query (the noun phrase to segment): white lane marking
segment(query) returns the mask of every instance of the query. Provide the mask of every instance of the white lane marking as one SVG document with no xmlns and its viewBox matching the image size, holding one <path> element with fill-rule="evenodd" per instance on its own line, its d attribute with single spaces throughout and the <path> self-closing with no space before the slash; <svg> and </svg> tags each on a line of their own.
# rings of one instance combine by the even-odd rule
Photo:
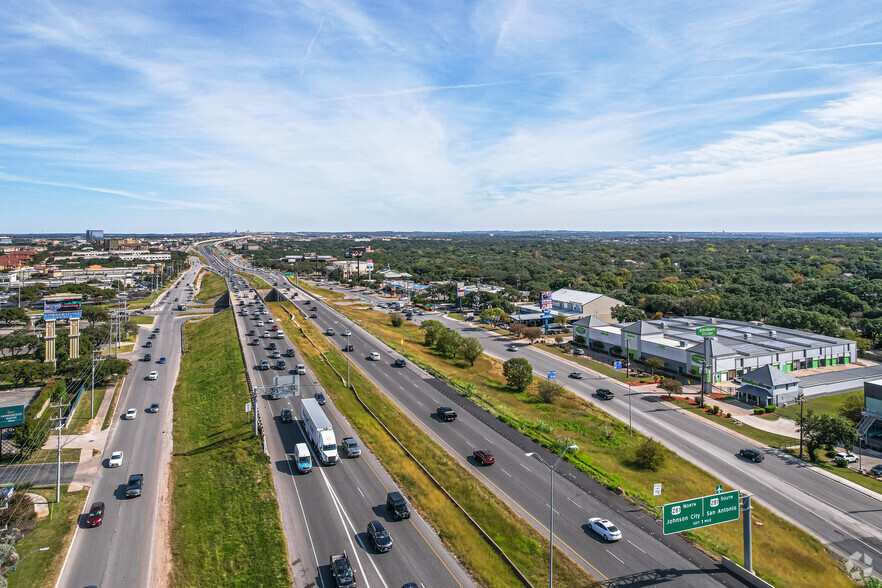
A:
<svg viewBox="0 0 882 588">
<path fill-rule="evenodd" d="M 356 486 L 356 488 L 362 496 L 362 497 L 366 499 L 366 498 L 365 494 L 361 491 L 360 487 Z"/>
<path fill-rule="evenodd" d="M 499 469 L 504 472 L 504 473 L 510 477 L 513 475 L 506 471 L 505 469 L 500 467 Z"/>
<path fill-rule="evenodd" d="M 531 471 L 527 466 L 522 463 L 518 464 L 526 470 L 529 471 Z"/>
<path fill-rule="evenodd" d="M 624 565 L 624 561 L 622 560 L 607 549 L 604 550 L 617 560 Z"/>
<path fill-rule="evenodd" d="M 646 552 L 638 546 L 629 540 L 626 541 L 629 543 L 640 551 L 646 554 Z"/>
<path fill-rule="evenodd" d="M 584 510 L 581 505 L 580 505 L 571 498 L 569 497 L 567 497 L 568 500 L 579 508 L 583 510 Z"/>
<path fill-rule="evenodd" d="M 424 406 L 423 403 L 418 400 L 417 401 L 414 397 L 414 400 L 422 407 Z"/>
</svg>

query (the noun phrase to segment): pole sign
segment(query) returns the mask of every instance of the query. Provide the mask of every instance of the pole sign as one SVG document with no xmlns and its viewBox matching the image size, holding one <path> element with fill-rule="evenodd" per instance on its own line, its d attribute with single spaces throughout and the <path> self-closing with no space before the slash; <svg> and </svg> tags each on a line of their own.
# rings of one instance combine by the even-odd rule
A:
<svg viewBox="0 0 882 588">
<path fill-rule="evenodd" d="M 682 532 L 713 525 L 738 520 L 740 516 L 740 509 L 739 490 L 712 495 L 663 505 L 663 531 L 665 535 Z"/>
<path fill-rule="evenodd" d="M 616 360 L 615 362 L 614 360 L 613 366 L 615 370 L 621 370 L 622 368 L 622 362 L 618 360 Z"/>
<path fill-rule="evenodd" d="M 24 421 L 24 405 L 13 405 L 9 406 L 0 407 L 0 428 L 7 427 L 13 427 L 22 425 Z"/>
<path fill-rule="evenodd" d="M 540 309 L 544 310 L 548 309 L 552 307 L 552 291 L 543 291 L 540 295 Z"/>
<path fill-rule="evenodd" d="M 44 298 L 44 308 L 43 319 L 47 321 L 52 320 L 75 319 L 80 319 L 82 314 L 81 307 L 81 296 L 72 294 L 63 295 L 49 296 Z"/>
<path fill-rule="evenodd" d="M 653 496 L 657 496 L 661 495 L 662 491 L 662 484 L 660 483 L 655 483 L 654 485 L 653 492 Z"/>
<path fill-rule="evenodd" d="M 462 282 L 458 282 L 457 285 L 457 296 L 460 297 L 464 297 L 465 293 L 464 287 L 464 283 Z"/>
<path fill-rule="evenodd" d="M 291 272 L 286 272 L 283 274 L 287 277 L 289 277 L 293 275 L 293 273 Z"/>
<path fill-rule="evenodd" d="M 702 337 L 712 337 L 717 335 L 717 327 L 709 326 L 704 326 L 706 327 L 701 327 L 696 330 L 696 334 Z"/>
<path fill-rule="evenodd" d="M 556 378 L 556 370 L 549 370 L 547 373 L 547 379 L 552 380 Z"/>
</svg>

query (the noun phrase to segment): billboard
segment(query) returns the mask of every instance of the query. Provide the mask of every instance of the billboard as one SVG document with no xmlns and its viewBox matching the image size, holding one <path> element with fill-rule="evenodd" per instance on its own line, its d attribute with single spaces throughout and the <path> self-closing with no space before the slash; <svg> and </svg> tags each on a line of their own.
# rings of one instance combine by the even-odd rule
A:
<svg viewBox="0 0 882 588">
<path fill-rule="evenodd" d="M 366 271 L 373 271 L 374 267 L 373 261 L 370 259 L 366 261 L 365 265 Z"/>
<path fill-rule="evenodd" d="M 43 316 L 44 320 L 75 319 L 80 319 L 82 314 L 81 307 L 81 297 L 76 295 L 62 295 L 44 298 L 44 307 Z"/>
<path fill-rule="evenodd" d="M 541 292 L 540 301 L 540 308 L 543 310 L 550 309 L 552 306 L 552 291 L 545 291 Z"/>
<path fill-rule="evenodd" d="M 464 287 L 464 283 L 462 282 L 457 282 L 457 296 L 460 297 L 464 297 L 465 293 Z"/>
<path fill-rule="evenodd" d="M 7 427 L 13 427 L 21 425 L 24 420 L 24 405 L 12 405 L 0 407 L 0 428 Z"/>
<path fill-rule="evenodd" d="M 343 253 L 345 258 L 360 258 L 364 255 L 366 248 L 364 247 L 352 247 L 347 250 Z"/>
</svg>

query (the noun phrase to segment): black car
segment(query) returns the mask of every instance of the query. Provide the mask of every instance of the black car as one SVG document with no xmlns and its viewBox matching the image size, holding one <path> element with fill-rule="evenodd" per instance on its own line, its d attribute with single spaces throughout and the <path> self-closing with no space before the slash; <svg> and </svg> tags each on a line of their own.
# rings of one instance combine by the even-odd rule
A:
<svg viewBox="0 0 882 588">
<path fill-rule="evenodd" d="M 439 418 L 445 421 L 452 421 L 456 420 L 457 416 L 456 412 L 450 407 L 443 406 L 437 408 L 436 413 Z"/>
<path fill-rule="evenodd" d="M 750 448 L 746 449 L 742 449 L 739 451 L 739 455 L 744 458 L 752 461 L 756 463 L 763 461 L 764 457 L 762 453 L 758 450 Z"/>
<path fill-rule="evenodd" d="M 609 389 L 601 388 L 596 391 L 596 395 L 603 399 L 609 400 L 613 398 L 614 394 Z"/>
<path fill-rule="evenodd" d="M 314 398 L 317 402 L 319 405 L 323 405 L 326 403 L 326 399 L 324 395 L 321 391 L 316 391 L 314 394 Z"/>
<path fill-rule="evenodd" d="M 387 496 L 386 507 L 387 511 L 392 512 L 396 520 L 398 520 L 410 517 L 409 509 L 405 500 L 399 491 L 388 492 Z"/>
<path fill-rule="evenodd" d="M 385 528 L 381 521 L 377 520 L 372 520 L 367 527 L 367 533 L 378 552 L 386 552 L 391 550 L 393 542 L 391 536 Z"/>
<path fill-rule="evenodd" d="M 869 470 L 870 475 L 877 476 L 882 476 L 882 464 L 878 464 Z"/>
<path fill-rule="evenodd" d="M 146 353 L 144 356 L 143 361 L 148 362 L 152 361 L 152 357 L 150 353 Z"/>
<path fill-rule="evenodd" d="M 569 374 L 569 377 L 575 379 L 582 379 L 583 377 L 582 373 L 580 372 L 573 372 Z"/>
<path fill-rule="evenodd" d="M 289 408 L 282 409 L 280 417 L 282 422 L 288 423 L 289 422 L 293 422 L 293 411 Z"/>
<path fill-rule="evenodd" d="M 142 492 L 143 478 L 143 474 L 134 474 L 129 477 L 125 491 L 126 498 L 140 497 Z"/>
<path fill-rule="evenodd" d="M 397 367 L 405 367 L 406 363 L 407 362 L 403 359 L 399 358 L 394 361 L 394 366 Z"/>
</svg>

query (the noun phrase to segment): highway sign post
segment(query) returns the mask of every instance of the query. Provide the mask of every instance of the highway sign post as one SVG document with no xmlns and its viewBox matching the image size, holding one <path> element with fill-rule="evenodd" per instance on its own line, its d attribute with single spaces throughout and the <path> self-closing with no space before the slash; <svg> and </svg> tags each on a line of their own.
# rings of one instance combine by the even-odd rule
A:
<svg viewBox="0 0 882 588">
<path fill-rule="evenodd" d="M 718 494 L 724 493 L 723 492 L 723 485 L 721 484 L 717 484 L 719 485 L 716 485 L 715 493 Z"/>
<path fill-rule="evenodd" d="M 653 489 L 653 498 L 654 502 L 653 507 L 655 516 L 657 521 L 658 512 L 657 507 L 657 498 L 662 492 L 662 483 L 655 483 Z"/>
<path fill-rule="evenodd" d="M 556 371 L 554 370 L 549 370 L 547 373 L 547 378 L 548 380 L 552 380 L 556 378 Z"/>
<path fill-rule="evenodd" d="M 739 490 L 727 492 L 667 504 L 663 506 L 663 531 L 665 535 L 686 531 L 713 525 L 738 520 L 740 517 Z"/>
</svg>

